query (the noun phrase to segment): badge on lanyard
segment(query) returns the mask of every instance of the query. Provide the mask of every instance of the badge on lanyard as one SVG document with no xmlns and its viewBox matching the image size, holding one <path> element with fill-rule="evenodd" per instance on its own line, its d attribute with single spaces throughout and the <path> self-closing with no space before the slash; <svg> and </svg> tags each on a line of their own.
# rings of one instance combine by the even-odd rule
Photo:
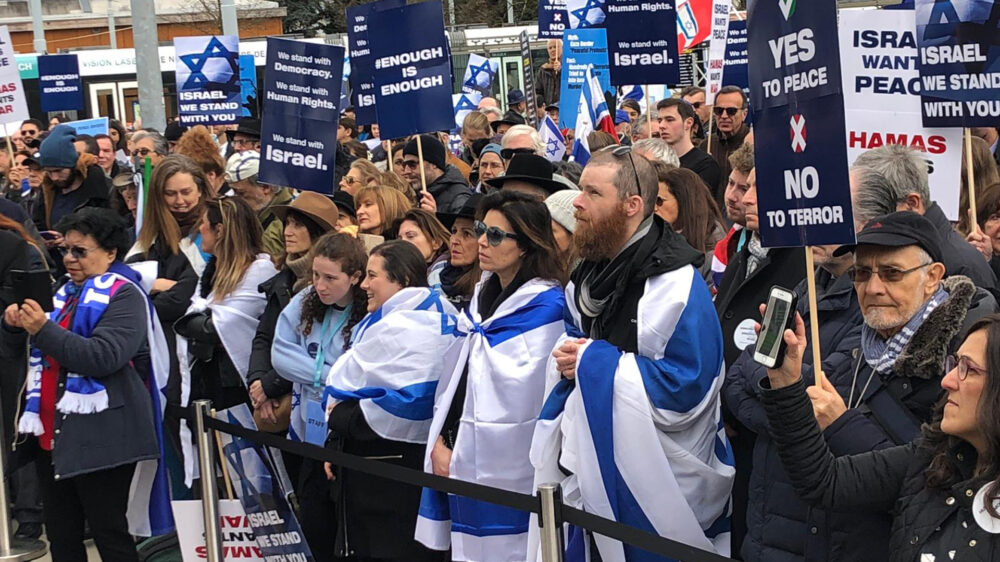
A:
<svg viewBox="0 0 1000 562">
<path fill-rule="evenodd" d="M 972 509 L 974 518 L 979 527 L 988 533 L 995 534 L 1000 534 L 1000 519 L 991 515 L 986 508 L 986 498 L 988 490 L 992 485 L 992 481 L 983 486 L 974 497 Z M 1000 499 L 993 497 L 992 501 L 995 509 L 1000 509 Z"/>
<path fill-rule="evenodd" d="M 327 433 L 327 421 L 326 410 L 321 399 L 306 397 L 303 392 L 303 400 L 305 404 L 306 423 L 305 442 L 320 446 L 325 444 Z M 327 341 L 329 334 L 335 334 L 339 332 L 350 315 L 351 309 L 350 304 L 342 313 L 337 325 L 331 333 L 330 328 L 330 323 L 334 308 L 328 308 L 323 320 L 320 336 L 320 343 L 314 363 L 314 380 L 313 387 L 316 391 L 322 387 L 322 377 L 325 366 L 325 346 L 333 344 Z"/>
</svg>

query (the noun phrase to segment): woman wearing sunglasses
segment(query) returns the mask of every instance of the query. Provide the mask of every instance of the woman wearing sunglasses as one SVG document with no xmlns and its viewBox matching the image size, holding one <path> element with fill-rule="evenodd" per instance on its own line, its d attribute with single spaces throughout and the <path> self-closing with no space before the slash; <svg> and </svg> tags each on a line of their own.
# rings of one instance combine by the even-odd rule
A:
<svg viewBox="0 0 1000 562">
<path fill-rule="evenodd" d="M 166 345 L 149 299 L 140 284 L 140 276 L 119 260 L 130 246 L 125 224 L 111 209 L 86 208 L 68 215 L 58 224 L 68 279 L 53 299 L 53 311 L 43 312 L 42 304 L 30 299 L 6 308 L 0 335 L 5 359 L 18 350 L 23 350 L 30 336 L 31 347 L 24 410 L 17 427 L 19 433 L 35 437 L 28 445 L 38 456 L 36 466 L 41 486 L 46 531 L 54 561 L 85 560 L 84 529 L 87 522 L 103 560 L 138 561 L 135 545 L 126 515 L 132 495 L 149 497 L 149 489 L 132 488 L 134 474 L 155 474 L 159 455 L 159 392 L 155 390 L 165 385 L 168 370 Z M 154 521 L 153 532 L 167 532 L 159 526 L 164 521 Z"/>
<path fill-rule="evenodd" d="M 442 373 L 451 373 L 458 359 L 462 339 L 457 327 L 457 311 L 436 292 L 427 287 L 425 260 L 413 244 L 399 240 L 376 245 L 369 256 L 361 289 L 367 293 L 367 316 L 354 328 L 349 349 L 341 355 L 329 371 L 326 388 L 329 435 L 326 447 L 415 469 L 421 466 L 431 418 L 435 391 Z M 326 464 L 327 475 L 333 482 L 341 516 L 335 539 L 337 554 L 363 560 L 386 560 L 416 562 L 441 560 L 441 554 L 428 550 L 413 540 L 421 489 L 362 473 L 336 469 Z"/>
<path fill-rule="evenodd" d="M 562 318 L 565 303 L 562 287 L 565 275 L 553 235 L 550 215 L 544 203 L 531 196 L 505 189 L 484 197 L 477 212 L 475 232 L 478 237 L 480 267 L 486 273 L 476 289 L 470 309 L 463 318 L 462 332 L 466 332 L 462 356 L 468 358 L 440 380 L 427 447 L 426 471 L 523 493 L 532 492 L 534 472 L 528 456 L 534 430 L 545 393 L 545 370 L 551 351 L 564 330 Z M 451 549 L 453 560 L 523 560 L 527 547 L 528 514 L 457 496 L 427 492 L 420 512 L 437 514 L 434 518 L 420 516 L 417 539 L 432 549 Z"/>
<path fill-rule="evenodd" d="M 352 162 L 348 172 L 342 178 L 339 185 L 341 190 L 353 196 L 363 187 L 369 186 L 377 184 L 381 173 L 375 165 L 367 160 L 357 159 Z"/>
<path fill-rule="evenodd" d="M 930 424 L 923 425 L 921 435 L 912 443 L 853 456 L 833 457 L 816 421 L 801 375 L 806 338 L 803 320 L 796 314 L 795 330 L 785 330 L 783 337 L 788 349 L 782 367 L 767 372 L 769 378 L 760 384 L 769 425 L 785 469 L 798 495 L 816 507 L 841 511 L 860 511 L 889 514 L 894 520 L 889 541 L 890 562 L 1000 560 L 1000 427 L 996 413 L 1000 406 L 1000 315 L 992 314 L 975 323 L 954 356 L 947 359 L 941 386 L 945 390 Z"/>
</svg>

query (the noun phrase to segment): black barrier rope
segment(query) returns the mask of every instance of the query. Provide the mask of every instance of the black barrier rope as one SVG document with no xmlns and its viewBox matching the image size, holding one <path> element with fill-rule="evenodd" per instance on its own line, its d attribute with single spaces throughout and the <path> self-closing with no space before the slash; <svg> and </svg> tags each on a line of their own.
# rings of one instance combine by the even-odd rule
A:
<svg viewBox="0 0 1000 562">
<path fill-rule="evenodd" d="M 327 462 L 348 469 L 412 485 L 483 501 L 540 515 L 540 500 L 535 496 L 445 477 L 333 450 L 302 442 L 290 441 L 280 436 L 246 428 L 206 416 L 205 424 L 208 428 L 318 461 Z M 732 559 L 626 525 L 562 504 L 560 507 L 563 521 L 655 554 L 683 562 L 733 562 Z M 166 415 L 193 421 L 194 415 L 190 410 L 168 403 Z"/>
</svg>

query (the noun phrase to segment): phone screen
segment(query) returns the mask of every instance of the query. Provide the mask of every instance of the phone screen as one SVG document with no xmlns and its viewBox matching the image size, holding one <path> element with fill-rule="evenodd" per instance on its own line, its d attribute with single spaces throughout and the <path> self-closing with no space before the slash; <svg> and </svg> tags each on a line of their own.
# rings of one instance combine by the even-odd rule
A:
<svg viewBox="0 0 1000 562">
<path fill-rule="evenodd" d="M 769 302 L 767 308 L 764 321 L 765 333 L 761 334 L 761 341 L 757 349 L 759 353 L 771 358 L 776 358 L 778 349 L 780 348 L 780 337 L 786 326 L 786 321 L 790 303 L 783 299 L 772 297 Z"/>
</svg>

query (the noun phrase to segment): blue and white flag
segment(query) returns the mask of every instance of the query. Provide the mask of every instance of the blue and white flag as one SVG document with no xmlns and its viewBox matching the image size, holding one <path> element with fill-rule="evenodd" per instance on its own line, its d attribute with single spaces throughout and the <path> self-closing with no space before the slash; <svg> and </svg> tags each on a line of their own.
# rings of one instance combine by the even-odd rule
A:
<svg viewBox="0 0 1000 562">
<path fill-rule="evenodd" d="M 566 9 L 569 15 L 569 19 L 570 29 L 602 27 L 605 19 L 604 0 L 566 0 Z"/>
<path fill-rule="evenodd" d="M 433 413 L 434 399 L 439 377 L 453 369 L 461 349 L 462 338 L 457 329 L 457 310 L 436 292 L 427 288 L 412 287 L 403 289 L 391 297 L 377 310 L 369 314 L 355 327 L 352 347 L 340 357 L 330 370 L 326 380 L 325 400 L 327 404 L 348 400 L 357 400 L 367 422 L 374 432 L 385 439 L 411 443 L 426 443 Z"/>
<path fill-rule="evenodd" d="M 562 160 L 566 152 L 565 139 L 560 130 L 550 116 L 546 115 L 539 127 L 539 131 L 542 141 L 545 146 L 545 155 L 548 160 L 554 162 Z"/>
<path fill-rule="evenodd" d="M 31 191 L 31 187 L 28 179 L 24 177 L 21 181 L 20 195 L 22 198 L 30 196 Z"/>
<path fill-rule="evenodd" d="M 622 109 L 622 102 L 628 99 L 636 101 L 639 105 L 641 113 L 646 113 L 647 109 L 647 100 L 641 85 L 626 85 L 619 88 L 620 95 L 619 95 L 617 108 Z"/>
<path fill-rule="evenodd" d="M 554 344 L 563 332 L 564 294 L 555 282 L 536 279 L 528 281 L 502 302 L 494 314 L 484 321 L 478 311 L 479 293 L 492 274 L 488 273 L 478 285 L 469 311 L 461 317 L 460 328 L 468 334 L 454 369 L 443 376 L 434 403 L 434 416 L 428 439 L 424 470 L 432 472 L 430 454 L 443 428 L 464 372 L 467 386 L 449 470 L 450 477 L 522 493 L 533 493 L 534 470 L 527 461 L 532 436 L 544 396 L 547 364 Z M 480 501 L 424 489 L 416 529 L 416 540 L 435 550 L 450 550 L 454 560 L 488 562 L 524 560 L 527 547 L 529 517 L 528 513 Z"/>
<path fill-rule="evenodd" d="M 561 482 L 566 502 L 585 511 L 708 551 L 729 556 L 730 493 L 734 476 L 733 457 L 721 420 L 720 391 L 724 378 L 723 344 L 720 330 L 705 328 L 717 324 L 712 300 L 698 271 L 689 265 L 648 279 L 637 309 L 637 353 L 627 353 L 604 340 L 587 340 L 579 349 L 575 382 L 563 378 L 551 359 L 547 371 L 547 398 L 534 433 L 530 457 L 536 470 L 535 483 Z M 632 562 L 658 559 L 620 542 L 595 534 L 594 538 L 604 562 Z M 585 337 L 574 298 L 577 288 L 571 283 L 567 288 L 567 338 Z M 570 527 L 567 548 L 583 552 L 583 534 Z M 528 560 L 538 560 L 537 528 L 533 524 Z"/>
<path fill-rule="evenodd" d="M 469 113 L 478 109 L 478 105 L 482 98 L 482 94 L 477 92 L 471 93 L 452 94 L 455 117 L 455 130 L 458 131 L 460 130 L 466 117 Z"/>
<path fill-rule="evenodd" d="M 464 75 L 462 89 L 462 93 L 479 93 L 481 96 L 490 94 L 493 82 L 498 70 L 499 64 L 477 54 L 470 54 L 468 65 Z"/>
<path fill-rule="evenodd" d="M 587 136 L 596 130 L 602 130 L 617 138 L 612 119 L 600 83 L 593 74 L 593 65 L 587 67 L 585 79 L 579 100 L 578 114 L 574 136 L 574 143 L 570 159 L 584 167 L 589 160 L 591 153 Z"/>
</svg>

